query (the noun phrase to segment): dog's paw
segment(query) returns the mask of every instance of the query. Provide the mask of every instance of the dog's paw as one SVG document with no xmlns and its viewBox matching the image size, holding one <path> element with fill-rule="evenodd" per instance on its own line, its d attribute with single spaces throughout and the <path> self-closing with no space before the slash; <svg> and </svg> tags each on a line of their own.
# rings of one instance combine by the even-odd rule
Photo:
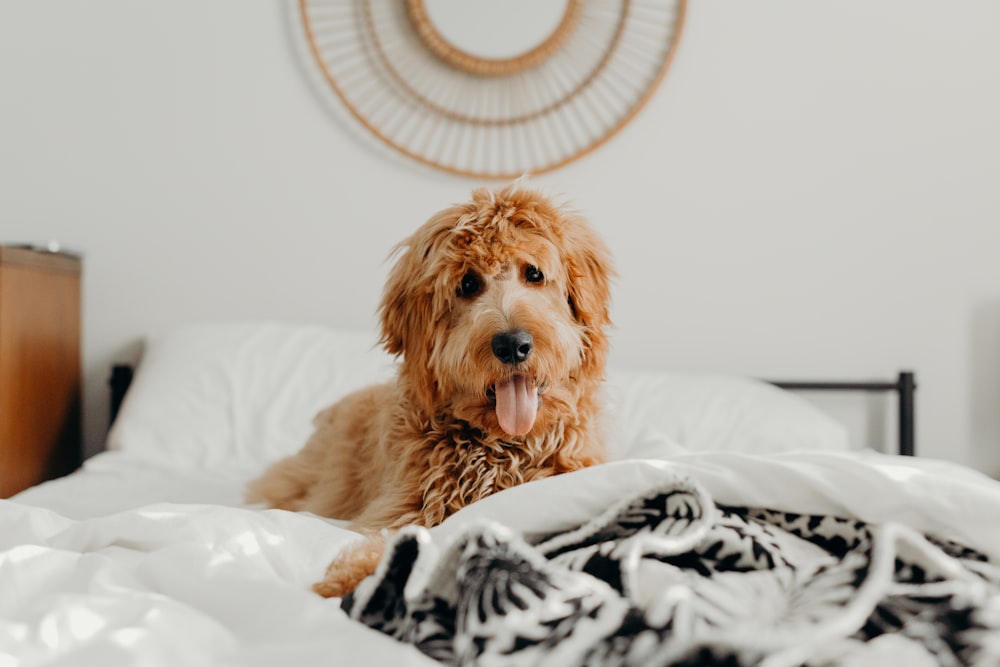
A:
<svg viewBox="0 0 1000 667">
<path fill-rule="evenodd" d="M 312 586 L 313 592 L 325 598 L 343 597 L 352 592 L 360 581 L 345 581 L 338 578 L 327 577 Z"/>
<path fill-rule="evenodd" d="M 312 590 L 323 597 L 342 597 L 353 591 L 363 579 L 374 573 L 385 549 L 385 539 L 380 535 L 366 537 L 361 541 L 347 548 L 332 561 L 326 571 L 323 580 L 313 585 Z"/>
</svg>

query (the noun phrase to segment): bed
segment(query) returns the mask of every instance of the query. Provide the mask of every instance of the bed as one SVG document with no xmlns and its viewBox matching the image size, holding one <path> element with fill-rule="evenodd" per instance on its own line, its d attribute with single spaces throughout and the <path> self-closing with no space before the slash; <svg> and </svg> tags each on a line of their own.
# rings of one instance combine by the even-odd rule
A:
<svg viewBox="0 0 1000 667">
<path fill-rule="evenodd" d="M 150 338 L 102 451 L 74 474 L 31 488 L 0 504 L 0 666 L 45 664 L 104 665 L 441 664 L 544 665 L 805 664 L 998 664 L 1000 660 L 1000 483 L 957 464 L 853 448 L 845 428 L 796 394 L 766 382 L 717 374 L 611 370 L 608 383 L 608 464 L 506 490 L 466 508 L 433 529 L 411 528 L 396 534 L 378 571 L 347 598 L 324 600 L 309 591 L 336 552 L 359 538 L 341 521 L 244 505 L 242 486 L 272 461 L 298 449 L 309 434 L 314 412 L 355 388 L 392 376 L 393 362 L 373 346 L 374 335 L 284 322 L 190 324 Z M 898 390 L 905 421 L 912 420 L 912 374 L 887 383 L 806 383 L 810 389 Z"/>
</svg>

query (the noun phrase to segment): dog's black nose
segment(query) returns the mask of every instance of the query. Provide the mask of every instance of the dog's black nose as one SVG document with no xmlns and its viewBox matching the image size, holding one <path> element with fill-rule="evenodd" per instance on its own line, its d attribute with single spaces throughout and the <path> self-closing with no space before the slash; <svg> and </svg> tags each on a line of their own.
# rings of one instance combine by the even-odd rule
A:
<svg viewBox="0 0 1000 667">
<path fill-rule="evenodd" d="M 496 334 L 492 339 L 491 345 L 494 355 L 502 362 L 506 364 L 517 364 L 522 362 L 529 356 L 533 349 L 533 336 L 525 330 L 515 330 Z"/>
</svg>

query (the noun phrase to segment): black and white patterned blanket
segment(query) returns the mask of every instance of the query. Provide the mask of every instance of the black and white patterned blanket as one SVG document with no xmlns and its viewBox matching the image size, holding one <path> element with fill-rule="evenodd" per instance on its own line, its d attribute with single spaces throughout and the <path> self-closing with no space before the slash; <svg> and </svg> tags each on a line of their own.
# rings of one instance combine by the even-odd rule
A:
<svg viewBox="0 0 1000 667">
<path fill-rule="evenodd" d="M 716 505 L 696 483 L 677 479 L 623 503 L 575 530 L 528 540 L 499 524 L 478 524 L 440 548 L 423 528 L 407 528 L 395 536 L 378 571 L 342 602 L 350 616 L 450 665 L 768 665 L 894 664 L 919 665 L 1000 665 L 1000 570 L 980 554 L 956 544 L 923 536 L 901 524 L 876 526 L 841 518 Z"/>
</svg>

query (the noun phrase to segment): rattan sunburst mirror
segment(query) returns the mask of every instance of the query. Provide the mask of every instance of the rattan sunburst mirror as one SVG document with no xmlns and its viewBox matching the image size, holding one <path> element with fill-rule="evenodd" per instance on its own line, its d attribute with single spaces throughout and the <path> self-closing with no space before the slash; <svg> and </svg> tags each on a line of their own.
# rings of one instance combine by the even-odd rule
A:
<svg viewBox="0 0 1000 667">
<path fill-rule="evenodd" d="M 669 66 L 682 30 L 687 0 L 390 0 L 298 0 L 294 29 L 307 47 L 311 65 L 321 73 L 324 84 L 366 131 L 398 152 L 421 163 L 450 173 L 483 179 L 507 179 L 554 170 L 595 150 L 630 122 L 657 89 Z"/>
</svg>

